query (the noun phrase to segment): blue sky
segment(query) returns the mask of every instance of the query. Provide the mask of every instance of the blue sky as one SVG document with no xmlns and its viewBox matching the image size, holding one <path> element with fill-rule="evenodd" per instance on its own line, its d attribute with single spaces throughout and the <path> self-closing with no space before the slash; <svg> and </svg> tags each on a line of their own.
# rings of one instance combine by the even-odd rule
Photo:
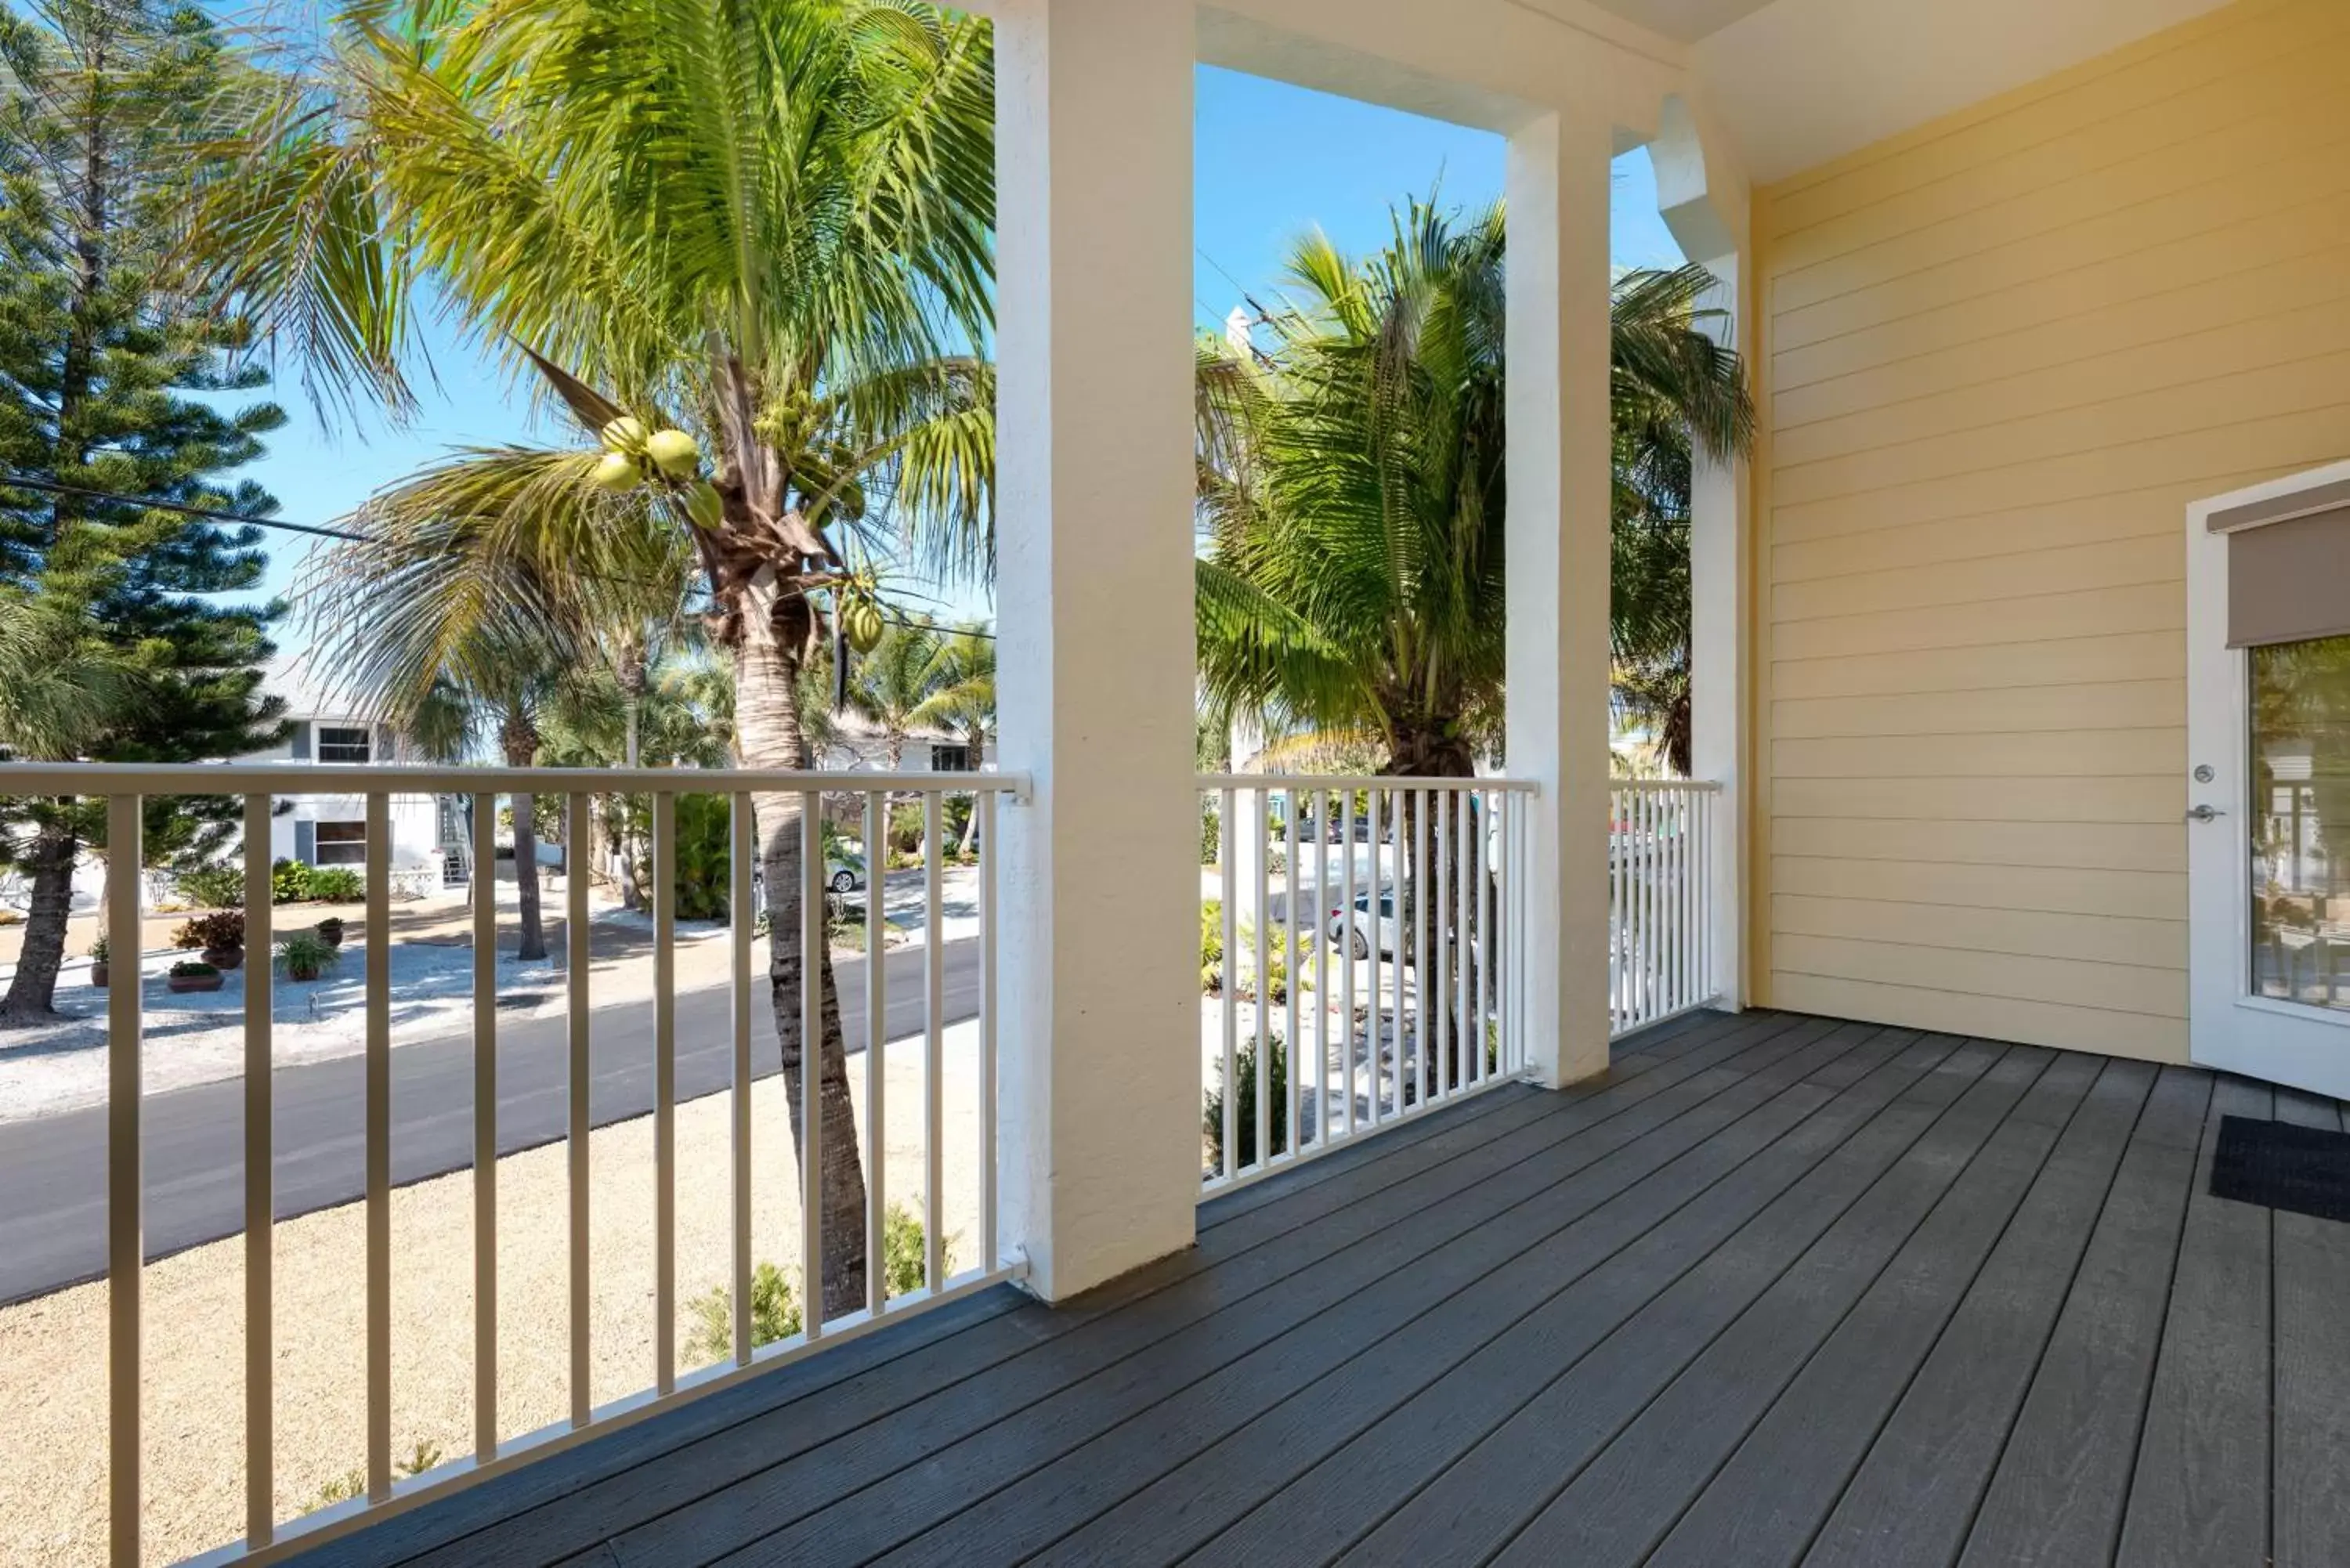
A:
<svg viewBox="0 0 2350 1568">
<path fill-rule="evenodd" d="M 1317 225 L 1350 254 L 1374 249 L 1387 237 L 1389 206 L 1408 197 L 1438 192 L 1446 206 L 1480 206 L 1502 193 L 1504 150 L 1500 137 L 1204 66 L 1198 74 L 1195 143 L 1195 325 L 1217 329 L 1245 289 L 1270 305 L 1277 296 L 1282 259 L 1294 237 Z M 452 446 L 561 437 L 561 431 L 533 428 L 528 388 L 510 385 L 486 357 L 436 327 L 424 338 L 441 381 L 415 424 L 397 431 L 372 418 L 330 428 L 316 415 L 290 374 L 275 393 L 289 412 L 289 424 L 269 439 L 270 454 L 250 472 L 281 502 L 281 518 L 324 524 L 349 512 L 376 489 L 443 456 Z M 1656 213 L 1653 180 L 1645 151 L 1618 161 L 1614 203 L 1614 255 L 1620 265 L 1676 265 L 1681 258 Z M 270 587 L 282 592 L 291 585 L 308 545 L 298 535 L 272 535 Z M 988 616 L 985 601 L 969 596 L 936 606 L 944 616 Z M 302 640 L 290 618 L 280 637 L 289 648 Z"/>
</svg>

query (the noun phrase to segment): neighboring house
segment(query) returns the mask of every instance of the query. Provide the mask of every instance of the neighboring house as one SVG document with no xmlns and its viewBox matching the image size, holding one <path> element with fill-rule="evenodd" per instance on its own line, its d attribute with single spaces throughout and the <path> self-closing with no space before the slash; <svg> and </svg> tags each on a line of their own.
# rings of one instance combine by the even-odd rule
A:
<svg viewBox="0 0 2350 1568">
<path fill-rule="evenodd" d="M 299 659 L 273 662 L 265 677 L 265 691 L 286 701 L 287 736 L 280 747 L 232 759 L 233 764 L 314 764 L 325 785 L 337 767 L 397 764 L 408 760 L 394 727 L 371 717 L 310 678 Z M 282 797 L 272 827 L 271 857 L 319 866 L 364 866 L 367 857 L 366 800 L 359 794 L 324 793 Z M 391 836 L 388 862 L 397 878 L 437 886 L 444 857 L 463 841 L 448 834 L 449 817 L 434 796 L 421 794 L 393 794 L 388 804 Z"/>
<path fill-rule="evenodd" d="M 889 769 L 887 738 L 861 715 L 844 713 L 835 718 L 833 736 L 817 750 L 817 766 L 826 771 L 886 771 Z M 898 772 L 953 772 L 982 771 L 993 761 L 985 754 L 973 758 L 968 735 L 929 728 L 915 731 L 903 742 Z"/>
<path fill-rule="evenodd" d="M 337 767 L 396 764 L 407 760 L 394 727 L 369 717 L 347 700 L 339 700 L 307 678 L 299 660 L 273 663 L 265 677 L 265 691 L 286 700 L 287 737 L 278 747 L 231 759 L 234 764 L 316 764 L 325 784 Z M 367 857 L 366 801 L 358 794 L 325 793 L 281 798 L 279 814 L 272 820 L 272 859 L 292 859 L 317 866 L 363 866 Z M 446 836 L 444 815 L 433 795 L 393 795 L 390 802 L 391 837 L 389 863 L 396 873 L 439 869 L 443 850 L 454 842 Z"/>
</svg>

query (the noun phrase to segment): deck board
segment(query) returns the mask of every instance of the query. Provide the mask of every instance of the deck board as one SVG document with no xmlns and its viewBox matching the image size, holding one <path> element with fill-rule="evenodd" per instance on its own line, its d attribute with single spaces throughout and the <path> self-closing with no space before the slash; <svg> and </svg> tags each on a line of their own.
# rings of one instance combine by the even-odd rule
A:
<svg viewBox="0 0 2350 1568">
<path fill-rule="evenodd" d="M 999 1288 L 762 1376 L 299 1554 L 317 1568 L 673 1568 L 707 1564 L 1544 1563 L 2350 1563 L 2350 1227 L 2207 1197 L 2210 1147 L 2224 1114 L 2344 1126 L 2338 1104 L 2199 1072 L 1782 1013 L 1685 1017 L 1626 1044 L 1607 1075 L 1557 1096 L 1515 1086 L 1403 1125 L 1202 1206 L 1198 1246 L 1059 1309 Z"/>
</svg>

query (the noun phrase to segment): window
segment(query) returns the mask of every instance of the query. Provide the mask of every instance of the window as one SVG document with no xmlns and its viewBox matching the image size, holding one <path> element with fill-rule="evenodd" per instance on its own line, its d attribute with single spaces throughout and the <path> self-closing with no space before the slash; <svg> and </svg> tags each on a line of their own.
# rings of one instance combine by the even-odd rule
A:
<svg viewBox="0 0 2350 1568">
<path fill-rule="evenodd" d="M 931 747 L 931 772 L 953 772 L 971 771 L 972 766 L 969 745 L 961 743 L 933 742 Z"/>
<path fill-rule="evenodd" d="M 2267 805 L 2248 814 L 2252 994 L 2338 1012 L 2350 1011 L 2350 995 L 2339 984 L 2340 954 L 2350 940 L 2350 635 L 2254 647 L 2250 650 L 2251 800 Z"/>
<path fill-rule="evenodd" d="M 362 820 L 337 822 L 319 821 L 315 827 L 315 864 L 322 866 L 362 866 L 366 859 L 366 824 Z"/>
<path fill-rule="evenodd" d="M 320 727 L 317 732 L 317 759 L 322 763 L 365 763 L 370 762 L 370 732 L 365 728 Z"/>
</svg>

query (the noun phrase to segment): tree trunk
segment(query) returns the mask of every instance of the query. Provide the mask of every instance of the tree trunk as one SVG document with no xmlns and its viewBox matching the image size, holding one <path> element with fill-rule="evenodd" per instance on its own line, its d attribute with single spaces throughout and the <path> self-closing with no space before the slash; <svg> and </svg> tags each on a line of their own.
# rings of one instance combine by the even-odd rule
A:
<svg viewBox="0 0 2350 1568">
<path fill-rule="evenodd" d="M 69 824 L 59 820 L 42 825 L 27 857 L 29 904 L 19 961 L 5 999 L 0 999 L 0 1026 L 33 1024 L 53 1021 L 55 992 L 64 952 L 70 911 L 73 872 L 80 845 Z M 118 955 L 112 958 L 137 984 L 137 955 Z"/>
<path fill-rule="evenodd" d="M 1423 1013 L 1431 1003 L 1450 1014 L 1450 1050 L 1440 1057 L 1431 1045 L 1420 1080 L 1411 1085 L 1408 1100 L 1424 1099 L 1464 1081 L 1473 1066 L 1471 1036 L 1482 1032 L 1457 1011 L 1462 966 L 1470 964 L 1468 994 L 1479 996 L 1473 954 L 1485 899 L 1476 898 L 1466 930 L 1457 921 L 1464 870 L 1459 854 L 1461 814 L 1471 809 L 1473 791 L 1402 791 L 1396 814 L 1395 881 L 1397 886 L 1398 971 L 1411 969 Z M 1388 774 L 1403 778 L 1466 778 L 1473 775 L 1474 759 L 1466 743 L 1443 727 L 1399 730 Z M 1417 912 L 1423 898 L 1427 904 L 1427 971 L 1421 972 Z M 1430 997 L 1430 991 L 1448 971 L 1444 960 L 1449 946 L 1454 989 L 1446 995 Z M 1428 843 L 1426 882 L 1419 877 L 1416 847 L 1424 830 Z"/>
<path fill-rule="evenodd" d="M 819 942 L 815 982 L 820 996 L 820 1033 L 817 1044 L 820 1193 L 816 1198 L 822 1238 L 821 1298 L 827 1321 L 862 1310 L 867 1302 L 866 1190 L 848 1085 L 838 997 L 827 941 Z M 742 639 L 736 650 L 736 743 L 743 766 L 759 771 L 806 768 L 808 760 L 795 698 L 806 639 L 792 622 L 811 613 L 795 589 L 779 587 L 772 569 L 763 569 L 743 593 Z M 805 1148 L 808 1131 L 804 1125 L 803 957 L 800 929 L 804 904 L 801 841 L 805 798 L 795 792 L 761 792 L 754 798 L 769 925 L 771 1000 L 795 1148 Z"/>
<path fill-rule="evenodd" d="M 519 916 L 518 959 L 523 961 L 544 961 L 548 956 L 544 934 L 534 798 L 527 791 L 515 791 L 511 797 Z M 537 735 L 527 713 L 517 711 L 508 714 L 502 730 L 507 766 L 521 769 L 529 766 L 537 753 Z M 567 865 L 576 873 L 577 846 L 567 846 Z"/>
</svg>

